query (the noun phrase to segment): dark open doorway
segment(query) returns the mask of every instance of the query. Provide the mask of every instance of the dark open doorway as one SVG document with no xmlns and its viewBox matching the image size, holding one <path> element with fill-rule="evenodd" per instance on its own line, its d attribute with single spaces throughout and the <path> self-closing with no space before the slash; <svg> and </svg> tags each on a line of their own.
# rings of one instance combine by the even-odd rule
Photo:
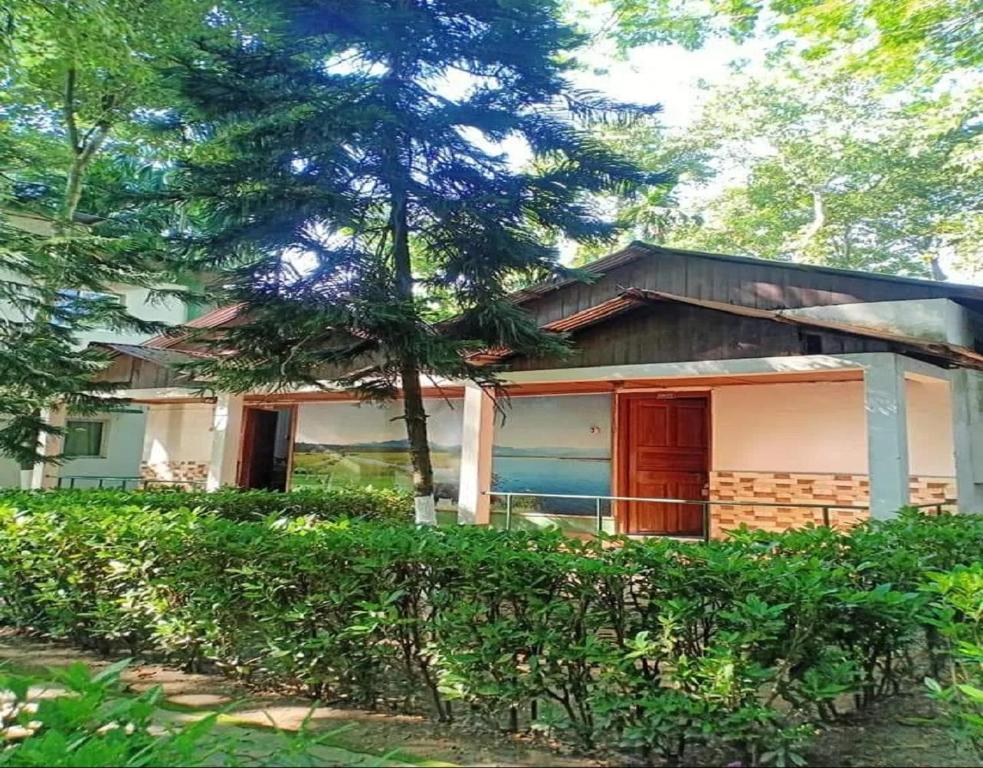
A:
<svg viewBox="0 0 983 768">
<path fill-rule="evenodd" d="M 275 408 L 247 407 L 244 412 L 244 425 L 241 458 L 239 470 L 238 485 L 243 488 L 285 491 L 287 487 L 293 418 L 294 412 L 291 407 Z"/>
</svg>

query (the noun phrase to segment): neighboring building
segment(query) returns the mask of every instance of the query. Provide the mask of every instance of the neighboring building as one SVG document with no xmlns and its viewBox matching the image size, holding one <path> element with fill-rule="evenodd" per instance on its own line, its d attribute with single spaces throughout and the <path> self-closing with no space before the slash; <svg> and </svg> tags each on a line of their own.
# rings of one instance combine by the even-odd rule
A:
<svg viewBox="0 0 983 768">
<path fill-rule="evenodd" d="M 963 510 L 983 511 L 983 288 L 802 265 L 668 249 L 637 243 L 588 266 L 595 282 L 552 282 L 519 293 L 514 298 L 547 329 L 571 334 L 575 350 L 563 359 L 530 359 L 498 350 L 483 357 L 502 366 L 510 397 L 504 425 L 496 418 L 490 399 L 472 385 L 448 383 L 428 401 L 438 489 L 444 507 L 457 505 L 461 522 L 487 522 L 490 514 L 502 514 L 502 496 L 490 511 L 489 492 L 527 492 L 510 500 L 513 522 L 561 521 L 573 530 L 592 530 L 598 510 L 605 528 L 636 534 L 704 535 L 739 524 L 779 529 L 825 518 L 842 525 L 867 515 L 889 516 L 906 503 L 946 505 L 958 495 Z M 141 469 L 143 477 L 217 488 L 223 485 L 278 488 L 359 482 L 397 486 L 408 483 L 406 445 L 394 408 L 357 403 L 347 393 L 312 391 L 203 398 L 193 383 L 182 381 L 173 366 L 203 352 L 179 338 L 158 338 L 139 346 L 109 345 L 117 359 L 105 375 L 148 410 Z M 218 328 L 236 321 L 239 310 L 232 306 L 200 317 L 195 325 Z M 654 497 L 692 503 L 640 501 Z"/>
<path fill-rule="evenodd" d="M 95 415 L 76 418 L 68 416 L 64 453 L 69 457 L 59 469 L 65 485 L 73 483 L 81 487 L 110 482 L 116 485 L 126 482 L 134 487 L 140 475 L 140 461 L 146 418 L 146 406 L 136 404 L 122 409 Z M 202 313 L 200 306 L 187 304 L 175 298 L 152 300 L 150 290 L 144 287 L 124 284 L 108 284 L 105 293 L 116 298 L 132 316 L 144 320 L 174 325 L 182 324 Z M 146 338 L 145 334 L 107 329 L 94 329 L 77 334 L 80 349 L 94 342 L 138 343 Z M 50 232 L 51 222 L 47 219 L 32 214 L 8 212 L 2 213 L 15 227 L 41 235 Z M 21 485 L 19 465 L 11 459 L 0 457 L 0 488 Z M 188 286 L 175 283 L 162 283 L 154 287 L 159 290 L 179 290 Z M 0 303 L 0 316 L 11 313 L 13 309 Z M 0 279 L 17 281 L 19 276 L 0 273 Z M 82 224 L 99 220 L 94 217 L 83 217 Z"/>
</svg>

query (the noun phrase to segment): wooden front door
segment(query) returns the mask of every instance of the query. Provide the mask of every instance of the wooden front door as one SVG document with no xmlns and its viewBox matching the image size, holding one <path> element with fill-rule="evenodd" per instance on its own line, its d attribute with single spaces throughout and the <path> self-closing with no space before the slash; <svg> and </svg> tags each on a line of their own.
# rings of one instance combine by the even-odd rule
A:
<svg viewBox="0 0 983 768">
<path fill-rule="evenodd" d="M 629 394 L 621 396 L 619 404 L 621 486 L 618 496 L 701 500 L 707 498 L 709 462 L 708 435 L 708 397 L 685 394 L 662 393 L 658 394 Z M 619 505 L 620 527 L 625 533 L 647 533 L 697 535 L 703 534 L 703 510 L 699 504 L 626 502 Z"/>
<path fill-rule="evenodd" d="M 238 482 L 239 487 L 253 489 L 272 489 L 274 466 L 274 445 L 277 429 L 278 411 L 246 407 L 243 412 L 244 420 L 242 446 Z"/>
</svg>

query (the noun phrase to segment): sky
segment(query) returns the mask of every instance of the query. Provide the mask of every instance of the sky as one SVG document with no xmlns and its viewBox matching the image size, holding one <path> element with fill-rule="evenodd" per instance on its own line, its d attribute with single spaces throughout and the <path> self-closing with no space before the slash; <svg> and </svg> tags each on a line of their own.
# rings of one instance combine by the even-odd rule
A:
<svg viewBox="0 0 983 768">
<path fill-rule="evenodd" d="M 301 404 L 296 442 L 317 443 L 341 445 L 345 444 L 382 442 L 406 439 L 406 433 L 399 403 L 390 403 L 381 405 L 368 402 L 360 403 L 338 402 L 338 403 Z M 455 446 L 461 444 L 461 422 L 462 404 L 460 400 L 426 399 L 426 409 L 429 415 L 428 428 L 431 443 L 444 446 Z"/>
<path fill-rule="evenodd" d="M 510 399 L 504 424 L 496 423 L 495 446 L 526 449 L 570 447 L 594 450 L 598 456 L 610 455 L 611 396 L 607 395 L 570 395 L 565 397 L 547 396 L 514 397 Z"/>
</svg>

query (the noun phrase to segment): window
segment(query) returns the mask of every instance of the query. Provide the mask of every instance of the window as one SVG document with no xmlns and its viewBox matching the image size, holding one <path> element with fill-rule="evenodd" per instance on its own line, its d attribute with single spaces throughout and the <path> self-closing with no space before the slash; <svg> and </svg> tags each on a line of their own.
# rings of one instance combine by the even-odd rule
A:
<svg viewBox="0 0 983 768">
<path fill-rule="evenodd" d="M 68 420 L 66 427 L 64 454 L 68 457 L 74 458 L 91 457 L 101 457 L 103 453 L 103 445 L 105 433 L 105 421 L 96 421 Z"/>
<path fill-rule="evenodd" d="M 100 301 L 114 302 L 122 307 L 125 303 L 123 294 L 72 289 L 63 289 L 58 291 L 57 307 L 60 316 L 54 323 L 58 325 L 66 325 L 69 318 L 82 316 L 91 314 L 93 307 L 93 302 Z"/>
<path fill-rule="evenodd" d="M 803 337 L 804 343 L 804 352 L 808 355 L 817 355 L 823 353 L 823 337 L 817 334 L 806 333 Z"/>
</svg>

